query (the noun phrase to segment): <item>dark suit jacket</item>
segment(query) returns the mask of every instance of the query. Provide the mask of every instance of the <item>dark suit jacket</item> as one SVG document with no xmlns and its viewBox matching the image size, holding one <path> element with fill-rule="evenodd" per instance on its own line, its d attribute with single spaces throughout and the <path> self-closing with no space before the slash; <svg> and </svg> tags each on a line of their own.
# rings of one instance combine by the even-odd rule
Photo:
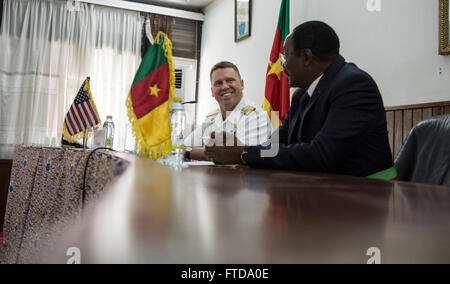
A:
<svg viewBox="0 0 450 284">
<path fill-rule="evenodd" d="M 262 158 L 260 150 L 270 148 L 266 146 L 247 146 L 247 162 L 251 167 L 274 168 L 293 170 L 318 171 L 359 176 L 367 176 L 393 166 L 391 151 L 389 145 L 385 111 L 380 93 L 374 80 L 365 72 L 352 63 L 346 63 L 342 56 L 338 56 L 327 69 L 323 75 L 310 99 L 304 90 L 298 90 L 293 96 L 292 105 L 282 126 L 277 130 L 279 134 L 279 153 L 273 158 Z"/>
</svg>

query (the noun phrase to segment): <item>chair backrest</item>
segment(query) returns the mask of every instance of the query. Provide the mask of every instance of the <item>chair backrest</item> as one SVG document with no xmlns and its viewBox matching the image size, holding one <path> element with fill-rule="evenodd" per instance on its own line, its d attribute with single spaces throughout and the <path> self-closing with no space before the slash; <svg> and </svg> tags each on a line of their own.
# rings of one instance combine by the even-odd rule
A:
<svg viewBox="0 0 450 284">
<path fill-rule="evenodd" d="M 410 132 L 406 140 L 395 161 L 395 166 L 398 174 L 399 180 L 408 181 L 431 184 L 445 185 L 450 186 L 450 115 L 444 115 L 431 118 L 418 123 Z"/>
</svg>

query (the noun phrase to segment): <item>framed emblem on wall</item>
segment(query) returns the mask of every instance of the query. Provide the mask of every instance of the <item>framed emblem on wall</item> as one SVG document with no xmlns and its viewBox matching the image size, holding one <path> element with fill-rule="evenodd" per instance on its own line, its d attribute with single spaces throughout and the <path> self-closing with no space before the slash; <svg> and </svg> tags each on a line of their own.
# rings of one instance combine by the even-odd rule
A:
<svg viewBox="0 0 450 284">
<path fill-rule="evenodd" d="M 251 33 L 251 0 L 235 0 L 235 42 L 237 42 L 248 37 L 250 37 Z"/>
</svg>

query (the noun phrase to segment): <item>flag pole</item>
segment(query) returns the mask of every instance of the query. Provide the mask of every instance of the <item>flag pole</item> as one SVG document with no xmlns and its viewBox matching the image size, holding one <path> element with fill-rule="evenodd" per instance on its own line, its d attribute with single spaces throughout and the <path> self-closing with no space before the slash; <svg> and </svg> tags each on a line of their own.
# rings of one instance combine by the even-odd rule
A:
<svg viewBox="0 0 450 284">
<path fill-rule="evenodd" d="M 87 135 L 86 137 L 87 133 L 87 129 L 84 130 L 83 141 L 83 149 L 86 150 L 87 146 Z"/>
</svg>

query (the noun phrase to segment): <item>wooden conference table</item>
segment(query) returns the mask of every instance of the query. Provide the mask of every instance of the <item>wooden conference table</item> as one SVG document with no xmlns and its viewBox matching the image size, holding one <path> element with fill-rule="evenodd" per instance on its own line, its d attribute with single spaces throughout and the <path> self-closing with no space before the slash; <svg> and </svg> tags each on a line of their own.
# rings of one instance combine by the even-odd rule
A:
<svg viewBox="0 0 450 284">
<path fill-rule="evenodd" d="M 370 247 L 379 248 L 381 255 L 381 263 L 450 263 L 450 187 L 446 187 L 400 182 L 390 182 L 329 174 L 223 167 L 191 167 L 178 171 L 160 165 L 148 160 L 126 156 L 132 160 L 129 167 L 95 206 L 85 211 L 85 218 L 59 244 L 51 261 L 66 262 L 66 248 L 75 247 L 80 249 L 83 263 L 256 263 L 365 263 L 372 257 L 366 253 Z"/>
</svg>

